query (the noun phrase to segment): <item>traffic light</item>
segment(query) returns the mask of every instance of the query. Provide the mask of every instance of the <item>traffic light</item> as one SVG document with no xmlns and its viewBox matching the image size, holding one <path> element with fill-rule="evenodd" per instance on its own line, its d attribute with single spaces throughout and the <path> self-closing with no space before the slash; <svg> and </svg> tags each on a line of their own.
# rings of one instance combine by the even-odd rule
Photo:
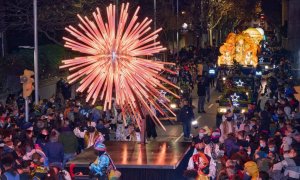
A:
<svg viewBox="0 0 300 180">
<path fill-rule="evenodd" d="M 34 84 L 33 86 L 34 80 L 32 77 L 34 74 L 34 72 L 26 69 L 25 68 L 24 73 L 21 77 L 20 75 L 20 80 L 23 85 L 23 97 L 25 98 L 29 97 L 34 89 Z"/>
</svg>

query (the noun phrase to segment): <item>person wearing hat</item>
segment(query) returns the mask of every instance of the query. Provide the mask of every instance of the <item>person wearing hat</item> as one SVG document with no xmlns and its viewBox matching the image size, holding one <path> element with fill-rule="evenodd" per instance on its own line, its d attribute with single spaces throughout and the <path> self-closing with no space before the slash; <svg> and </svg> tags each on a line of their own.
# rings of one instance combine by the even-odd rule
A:
<svg viewBox="0 0 300 180">
<path fill-rule="evenodd" d="M 46 143 L 48 143 L 49 138 L 48 136 L 49 134 L 47 129 L 45 128 L 43 128 L 40 132 L 37 138 L 36 143 L 37 144 L 41 147 L 43 151 L 45 151 L 45 147 Z"/>
<path fill-rule="evenodd" d="M 253 161 L 249 161 L 245 163 L 244 166 L 244 172 L 245 170 L 244 179 L 258 180 L 257 179 L 259 176 L 259 170 L 257 164 Z"/>
<path fill-rule="evenodd" d="M 220 158 L 222 158 L 224 155 L 224 151 L 220 149 L 219 140 L 220 136 L 220 132 L 219 129 L 217 129 L 212 132 L 210 136 L 205 136 L 207 137 L 203 138 L 203 142 L 206 144 L 204 149 L 204 153 L 210 157 L 209 176 L 213 178 L 213 179 L 216 178 L 218 170 L 218 167 L 221 167 Z M 205 139 L 207 138 L 208 140 Z"/>
<path fill-rule="evenodd" d="M 194 118 L 194 115 L 192 107 L 189 104 L 187 99 L 185 99 L 183 103 L 183 107 L 180 109 L 179 116 L 179 121 L 181 121 L 182 122 L 184 137 L 185 140 L 188 140 L 190 138 L 191 128 L 191 123 Z"/>
<path fill-rule="evenodd" d="M 229 109 L 228 109 L 226 114 L 222 116 L 223 121 L 220 125 L 220 130 L 221 134 L 220 141 L 221 142 L 223 143 L 227 137 L 227 136 L 229 133 L 233 133 L 235 132 L 235 128 L 234 117 L 232 111 Z"/>
<path fill-rule="evenodd" d="M 92 163 L 91 163 L 89 167 L 91 174 L 97 177 L 98 179 L 99 180 L 107 180 L 109 179 L 110 171 L 115 170 L 117 170 L 116 169 L 112 160 L 106 151 L 106 147 L 103 143 L 103 139 L 99 138 L 100 139 L 97 139 L 94 145 L 94 149 L 98 152 L 98 156 L 96 160 Z"/>
<path fill-rule="evenodd" d="M 47 174 L 48 164 L 48 159 L 43 151 L 38 148 L 34 148 L 36 149 L 32 149 L 29 153 L 28 151 L 23 157 L 23 160 L 26 161 L 32 161 L 31 165 L 30 163 L 31 173 L 34 179 L 43 179 L 45 178 Z"/>
<path fill-rule="evenodd" d="M 219 157 L 224 155 L 224 152 L 220 150 L 219 141 L 220 135 L 220 131 L 217 129 L 212 132 L 211 136 L 206 136 L 210 138 L 210 142 L 206 144 L 204 151 L 204 153 L 208 155 L 208 156 L 212 158 L 211 160 L 215 160 Z"/>
<path fill-rule="evenodd" d="M 209 169 L 210 161 L 210 157 L 204 153 L 204 149 L 205 145 L 204 143 L 199 143 L 194 147 L 197 149 L 197 153 L 192 156 L 189 160 L 187 170 L 193 170 L 197 171 L 200 178 L 200 179 L 207 180 L 209 179 L 208 174 L 209 176 Z"/>
<path fill-rule="evenodd" d="M 89 121 L 88 124 L 87 130 L 85 130 L 81 131 L 79 127 L 76 127 L 73 131 L 76 137 L 77 136 L 79 138 L 83 138 L 84 140 L 85 148 L 88 148 L 94 145 L 95 141 L 100 137 L 104 139 L 104 137 L 101 133 L 96 130 L 95 123 Z"/>
<path fill-rule="evenodd" d="M 208 136 L 208 138 L 211 134 L 211 130 L 207 127 L 209 126 L 203 126 L 205 127 L 201 127 L 197 136 L 193 137 L 192 142 L 193 146 L 198 143 L 203 142 L 203 138 L 204 138 Z M 195 151 L 196 153 L 196 150 Z"/>
<path fill-rule="evenodd" d="M 28 147 L 26 151 L 28 152 L 29 151 L 34 148 L 34 144 L 33 137 L 34 133 L 33 132 L 33 128 L 32 123 L 29 122 L 25 123 L 22 127 L 22 131 L 23 129 L 21 136 L 21 138 L 20 139 L 23 144 L 27 147 Z"/>
</svg>

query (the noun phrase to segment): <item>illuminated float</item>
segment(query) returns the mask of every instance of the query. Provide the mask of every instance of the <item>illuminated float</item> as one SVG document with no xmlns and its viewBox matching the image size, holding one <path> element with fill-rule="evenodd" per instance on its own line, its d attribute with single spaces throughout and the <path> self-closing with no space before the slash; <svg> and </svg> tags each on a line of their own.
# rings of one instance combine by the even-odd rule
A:
<svg viewBox="0 0 300 180">
<path fill-rule="evenodd" d="M 221 55 L 218 58 L 218 65 L 233 65 L 234 60 L 235 61 L 241 65 L 246 66 L 251 66 L 256 67 L 258 63 L 258 59 L 257 54 L 259 51 L 259 44 L 262 39 L 264 34 L 262 29 L 260 28 L 248 28 L 248 29 L 238 34 L 233 33 L 229 33 L 224 44 L 221 46 L 219 50 Z"/>
</svg>

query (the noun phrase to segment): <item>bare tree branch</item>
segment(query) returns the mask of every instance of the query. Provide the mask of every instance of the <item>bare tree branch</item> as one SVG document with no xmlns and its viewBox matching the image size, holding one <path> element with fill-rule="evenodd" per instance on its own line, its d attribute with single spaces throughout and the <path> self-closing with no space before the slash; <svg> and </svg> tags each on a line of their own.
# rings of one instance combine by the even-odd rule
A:
<svg viewBox="0 0 300 180">
<path fill-rule="evenodd" d="M 58 41 L 49 34 L 48 32 L 41 29 L 38 30 L 43 33 L 47 38 L 56 44 L 62 46 L 64 46 L 63 43 L 62 43 Z"/>
</svg>

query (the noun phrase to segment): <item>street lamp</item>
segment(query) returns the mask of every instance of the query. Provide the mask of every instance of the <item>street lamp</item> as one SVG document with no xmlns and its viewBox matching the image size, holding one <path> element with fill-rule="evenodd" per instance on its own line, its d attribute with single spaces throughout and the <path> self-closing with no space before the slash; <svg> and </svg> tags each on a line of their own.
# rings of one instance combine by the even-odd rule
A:
<svg viewBox="0 0 300 180">
<path fill-rule="evenodd" d="M 28 46 L 19 46 L 19 48 L 29 49 L 33 49 L 34 51 L 34 81 L 35 88 L 34 86 L 35 92 L 35 104 L 37 105 L 39 101 L 39 97 L 38 80 L 38 39 L 37 22 L 37 0 L 33 0 L 33 7 L 34 25 L 34 47 Z"/>
<path fill-rule="evenodd" d="M 157 24 L 156 20 L 157 8 L 157 4 L 156 0 L 153 1 L 154 5 L 154 31 L 155 31 L 157 27 L 155 26 L 157 26 L 156 22 Z"/>
<path fill-rule="evenodd" d="M 34 75 L 35 85 L 35 104 L 37 105 L 39 101 L 38 80 L 38 40 L 37 23 L 37 0 L 33 0 L 33 4 L 34 8 L 33 7 L 34 23 L 34 69 L 35 77 Z"/>
<path fill-rule="evenodd" d="M 28 49 L 33 49 L 34 51 L 33 59 L 34 63 L 34 104 L 36 104 L 36 106 L 39 102 L 39 74 L 38 57 L 38 40 L 37 23 L 37 0 L 33 0 L 33 15 L 34 33 L 34 47 L 30 46 L 19 46 L 19 48 Z"/>
<path fill-rule="evenodd" d="M 188 24 L 187 23 L 184 23 L 183 22 L 182 27 L 185 31 L 188 27 Z"/>
<path fill-rule="evenodd" d="M 177 59 L 179 56 L 179 30 L 178 25 L 179 21 L 178 23 L 179 19 L 179 4 L 178 0 L 176 2 L 176 25 L 177 31 L 176 35 L 177 47 Z"/>
</svg>

